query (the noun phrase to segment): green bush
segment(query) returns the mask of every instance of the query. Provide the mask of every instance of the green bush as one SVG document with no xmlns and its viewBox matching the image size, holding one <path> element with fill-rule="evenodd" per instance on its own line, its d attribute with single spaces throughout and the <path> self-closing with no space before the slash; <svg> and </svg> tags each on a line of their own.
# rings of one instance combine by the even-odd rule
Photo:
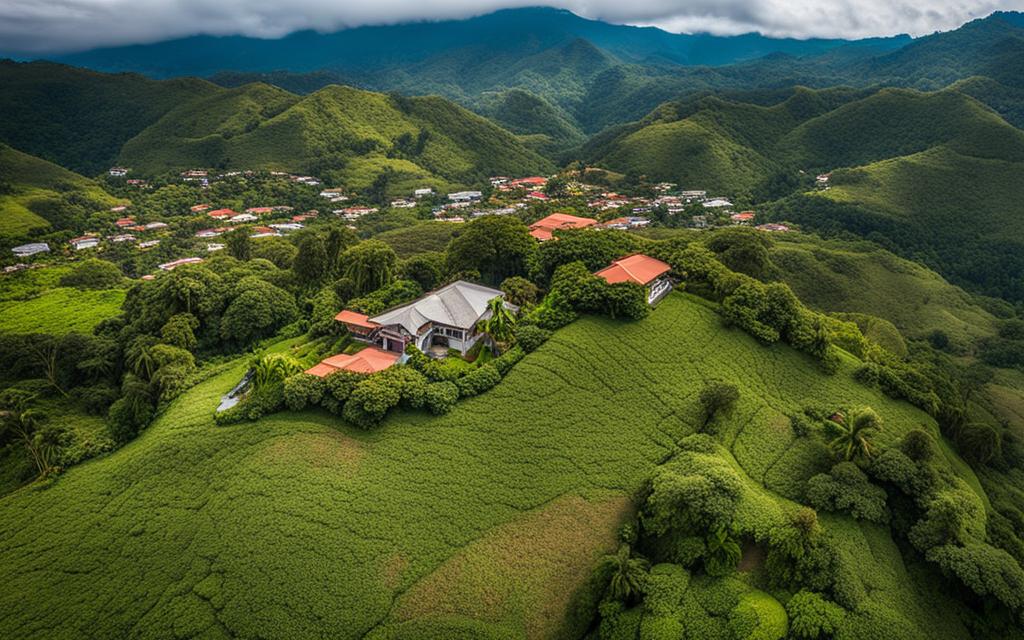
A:
<svg viewBox="0 0 1024 640">
<path fill-rule="evenodd" d="M 80 263 L 69 273 L 61 277 L 59 282 L 61 287 L 73 287 L 79 289 L 91 289 L 95 290 L 116 288 L 126 280 L 119 266 L 105 260 L 90 258 Z"/>
<path fill-rule="evenodd" d="M 448 413 L 455 405 L 459 397 L 459 389 L 455 383 L 442 381 L 428 384 L 425 391 L 425 400 L 424 405 L 433 415 L 442 415 Z"/>
<path fill-rule="evenodd" d="M 526 353 L 530 353 L 537 349 L 550 338 L 551 332 L 538 326 L 521 324 L 516 327 L 514 335 L 516 344 Z"/>
<path fill-rule="evenodd" d="M 812 506 L 820 511 L 845 512 L 858 519 L 881 523 L 888 522 L 889 514 L 886 505 L 886 494 L 884 490 L 872 484 L 862 470 L 851 462 L 841 462 L 833 467 L 829 474 L 820 474 L 811 478 L 807 485 L 807 500 Z"/>
<path fill-rule="evenodd" d="M 324 396 L 324 379 L 305 373 L 297 373 L 284 380 L 284 402 L 291 411 L 301 411 L 307 407 L 319 404 Z"/>
<path fill-rule="evenodd" d="M 525 355 L 525 351 L 517 345 L 489 363 L 497 369 L 500 376 L 504 377 Z"/>
<path fill-rule="evenodd" d="M 801 590 L 790 599 L 786 606 L 786 610 L 789 616 L 789 626 L 791 634 L 799 640 L 823 640 L 832 637 L 838 631 L 846 612 L 838 605 L 811 591 Z"/>
<path fill-rule="evenodd" d="M 496 385 L 501 381 L 501 375 L 496 366 L 492 363 L 487 363 L 478 368 L 456 381 L 460 397 L 469 397 L 478 395 L 490 389 Z"/>
</svg>

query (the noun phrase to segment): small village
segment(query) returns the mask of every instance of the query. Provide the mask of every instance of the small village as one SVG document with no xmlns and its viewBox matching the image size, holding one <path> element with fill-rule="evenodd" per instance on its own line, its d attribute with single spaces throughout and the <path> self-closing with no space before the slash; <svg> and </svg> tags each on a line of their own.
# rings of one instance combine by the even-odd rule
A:
<svg viewBox="0 0 1024 640">
<path fill-rule="evenodd" d="M 219 173 L 203 169 L 190 169 L 162 181 L 165 189 L 176 184 L 186 186 L 198 202 L 158 211 L 137 211 L 133 203 L 154 190 L 154 180 L 131 178 L 130 168 L 117 166 L 109 168 L 107 182 L 127 196 L 126 202 L 90 216 L 96 222 L 81 234 L 61 241 L 30 242 L 10 248 L 14 261 L 2 268 L 8 274 L 63 256 L 73 258 L 93 251 L 160 255 L 158 260 L 147 257 L 137 261 L 145 270 L 135 276 L 147 279 L 177 266 L 201 262 L 206 255 L 226 249 L 222 236 L 242 229 L 253 239 L 284 236 L 317 224 L 318 220 L 342 219 L 354 232 L 390 218 L 404 222 L 415 216 L 415 220 L 459 224 L 485 216 L 517 216 L 529 224 L 532 236 L 541 242 L 553 239 L 557 230 L 587 228 L 632 231 L 662 227 L 708 229 L 730 226 L 749 226 L 765 232 L 789 232 L 792 226 L 773 222 L 758 223 L 756 212 L 735 206 L 730 198 L 697 189 L 682 189 L 671 183 L 661 183 L 623 193 L 580 180 L 578 175 L 491 177 L 485 190 L 464 190 L 441 193 L 431 187 L 415 188 L 405 196 L 373 202 L 356 191 L 341 187 L 324 187 L 318 178 L 275 171 L 233 171 Z M 274 202 L 261 202 L 236 210 L 209 196 L 219 183 L 245 184 L 255 181 L 275 183 L 284 194 L 300 194 L 308 208 Z M 818 188 L 827 188 L 829 175 L 817 176 Z"/>
</svg>

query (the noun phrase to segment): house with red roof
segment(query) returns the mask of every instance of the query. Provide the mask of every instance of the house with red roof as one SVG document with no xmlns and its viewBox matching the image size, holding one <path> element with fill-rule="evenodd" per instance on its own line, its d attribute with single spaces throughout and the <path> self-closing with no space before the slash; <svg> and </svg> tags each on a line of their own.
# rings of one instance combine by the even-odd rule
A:
<svg viewBox="0 0 1024 640">
<path fill-rule="evenodd" d="M 513 180 L 509 183 L 512 188 L 524 188 L 535 189 L 543 187 L 547 184 L 548 178 L 537 176 L 532 176 Z"/>
<path fill-rule="evenodd" d="M 647 291 L 647 304 L 654 304 L 672 290 L 672 283 L 668 275 L 671 270 L 671 266 L 663 261 L 641 254 L 634 254 L 613 261 L 609 266 L 595 273 L 610 284 L 630 282 L 643 286 Z"/>
<path fill-rule="evenodd" d="M 225 209 L 220 209 L 209 211 L 207 215 L 215 219 L 221 220 L 230 218 L 240 214 L 229 208 L 223 208 Z"/>
<path fill-rule="evenodd" d="M 748 224 L 755 220 L 755 213 L 752 211 L 746 211 L 744 212 L 737 213 L 730 216 L 731 220 L 736 224 Z"/>
<path fill-rule="evenodd" d="M 325 359 L 305 372 L 318 377 L 324 377 L 338 371 L 346 371 L 363 374 L 370 374 L 385 370 L 398 362 L 403 354 L 392 351 L 386 351 L 374 346 L 368 346 L 354 354 L 339 354 Z"/>
<path fill-rule="evenodd" d="M 115 225 L 122 228 L 126 227 L 130 227 L 136 224 L 134 219 L 128 217 L 125 218 L 121 218 L 115 221 Z"/>
<path fill-rule="evenodd" d="M 551 240 L 554 236 L 554 231 L 566 229 L 578 229 L 590 227 L 597 224 L 597 220 L 592 218 L 586 218 L 560 213 L 554 213 L 530 225 L 530 235 L 539 241 L 544 241 Z"/>
</svg>

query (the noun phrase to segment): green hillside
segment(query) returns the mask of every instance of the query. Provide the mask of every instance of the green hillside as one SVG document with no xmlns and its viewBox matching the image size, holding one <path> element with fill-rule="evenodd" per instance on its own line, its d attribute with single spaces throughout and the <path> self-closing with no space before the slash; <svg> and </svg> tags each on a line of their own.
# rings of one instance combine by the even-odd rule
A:
<svg viewBox="0 0 1024 640">
<path fill-rule="evenodd" d="M 0 302 L 0 333 L 14 333 L 21 334 L 42 333 L 57 335 L 74 332 L 88 334 L 102 321 L 118 315 L 126 295 L 122 289 L 82 291 L 70 288 L 54 288 L 37 297 L 27 300 Z"/>
<path fill-rule="evenodd" d="M 476 182 L 496 173 L 527 173 L 550 169 L 551 165 L 498 126 L 438 97 L 402 98 L 333 85 L 301 99 L 266 85 L 248 85 L 180 106 L 125 144 L 118 161 L 144 173 L 158 173 L 198 166 L 306 171 L 330 175 L 335 181 L 356 188 L 366 187 L 385 170 L 394 171 L 393 182 L 408 185 Z"/>
<path fill-rule="evenodd" d="M 47 202 L 69 193 L 80 194 L 92 200 L 112 205 L 117 202 L 95 182 L 73 172 L 46 161 L 21 152 L 0 143 L 0 237 L 20 237 L 35 229 L 47 228 L 50 224 L 40 213 L 45 213 Z"/>
<path fill-rule="evenodd" d="M 16 148 L 86 175 L 96 175 L 114 164 L 121 145 L 181 103 L 220 91 L 215 85 L 194 78 L 154 81 L 135 74 L 106 74 L 45 62 L 20 63 L 0 59 L 0 140 Z"/>
<path fill-rule="evenodd" d="M 583 132 L 554 106 L 542 98 L 521 89 L 512 89 L 501 92 L 486 93 L 481 96 L 474 109 L 517 135 L 540 152 L 551 155 L 582 144 L 585 139 Z"/>
<path fill-rule="evenodd" d="M 83 635 L 319 637 L 325 627 L 342 637 L 359 637 L 376 627 L 375 637 L 452 637 L 455 628 L 474 629 L 470 637 L 556 637 L 582 631 L 572 609 L 597 557 L 613 548 L 615 530 L 630 508 L 630 498 L 652 470 L 700 422 L 694 394 L 709 377 L 736 381 L 741 403 L 719 429 L 722 462 L 733 467 L 769 514 L 785 513 L 806 479 L 822 470 L 820 445 L 794 436 L 787 417 L 808 404 L 873 405 L 887 422 L 879 441 L 892 444 L 913 427 L 937 428 L 927 415 L 853 382 L 851 361 L 835 376 L 824 376 L 811 360 L 783 346 L 765 348 L 738 330 L 724 328 L 715 312 L 683 294 L 673 294 L 646 320 L 630 323 L 590 318 L 575 323 L 527 358 L 494 391 L 460 404 L 445 418 L 402 413 L 373 433 L 360 432 L 323 413 L 286 414 L 232 427 L 214 427 L 211 410 L 246 368 L 239 362 L 184 394 L 140 438 L 108 457 L 79 465 L 45 491 L 23 491 L 0 499 L 0 578 L 9 587 L 0 593 L 0 634 L 27 638 Z M 868 637 L 874 628 L 897 627 L 904 638 L 960 638 L 968 635 L 957 618 L 959 606 L 935 590 L 932 576 L 918 564 L 906 564 L 884 528 L 831 514 L 820 519 L 843 567 L 858 577 L 855 609 L 843 617 L 844 637 Z M 940 463 L 978 486 L 966 467 L 951 457 Z"/>
</svg>

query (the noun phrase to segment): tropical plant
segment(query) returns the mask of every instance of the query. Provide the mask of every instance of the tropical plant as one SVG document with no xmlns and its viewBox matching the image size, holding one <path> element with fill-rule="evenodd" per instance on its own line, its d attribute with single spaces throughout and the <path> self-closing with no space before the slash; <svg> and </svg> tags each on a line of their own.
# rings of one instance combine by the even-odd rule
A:
<svg viewBox="0 0 1024 640">
<path fill-rule="evenodd" d="M 504 344 L 512 339 L 516 323 L 516 318 L 512 311 L 507 307 L 503 298 L 499 296 L 489 300 L 487 307 L 489 315 L 486 319 L 479 322 L 478 328 L 492 339 L 497 344 Z"/>
<path fill-rule="evenodd" d="M 879 415 L 869 407 L 863 407 L 852 411 L 848 415 L 836 414 L 830 422 L 838 433 L 829 444 L 830 448 L 840 459 L 848 461 L 858 461 L 872 458 L 875 452 L 874 438 L 882 428 L 882 421 Z"/>
<path fill-rule="evenodd" d="M 260 389 L 270 385 L 283 384 L 285 379 L 302 370 L 302 365 L 294 358 L 285 354 L 270 354 L 257 358 L 253 363 L 253 383 L 254 389 Z"/>
<path fill-rule="evenodd" d="M 728 528 L 721 525 L 706 538 L 707 555 L 705 561 L 705 568 L 708 574 L 714 576 L 723 576 L 734 571 L 741 557 L 742 553 L 739 543 Z"/>
<path fill-rule="evenodd" d="M 608 588 L 608 594 L 612 599 L 627 602 L 635 600 L 641 596 L 644 590 L 650 564 L 646 559 L 633 556 L 630 546 L 626 544 L 621 544 L 616 554 L 605 557 L 604 564 L 611 569 L 611 573 Z"/>
<path fill-rule="evenodd" d="M 8 398 L 10 408 L 0 413 L 0 431 L 7 431 L 23 443 L 36 469 L 39 476 L 44 476 L 53 470 L 60 451 L 61 441 L 59 429 L 44 428 L 45 414 L 38 409 L 32 406 L 36 396 L 27 394 L 18 394 Z"/>
</svg>

